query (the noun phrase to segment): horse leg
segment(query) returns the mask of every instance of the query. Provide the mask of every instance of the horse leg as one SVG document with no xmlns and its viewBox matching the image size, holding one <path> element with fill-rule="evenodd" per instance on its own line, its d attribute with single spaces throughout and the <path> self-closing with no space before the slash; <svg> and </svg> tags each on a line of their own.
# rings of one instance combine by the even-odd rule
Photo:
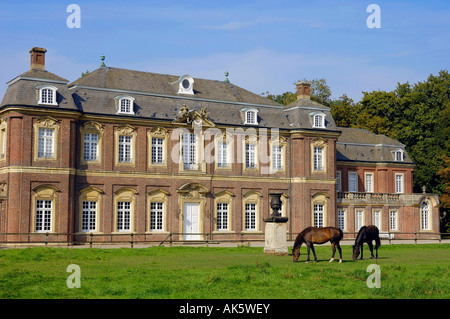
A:
<svg viewBox="0 0 450 319">
<path fill-rule="evenodd" d="M 336 253 L 336 247 L 334 242 L 331 242 L 332 250 L 332 257 L 329 262 L 330 262 L 330 263 L 334 261 L 335 251 Z"/>
<path fill-rule="evenodd" d="M 368 245 L 371 252 L 371 259 L 374 259 L 375 258 L 373 254 L 373 247 L 372 242 L 368 242 Z"/>
<path fill-rule="evenodd" d="M 317 257 L 316 256 L 314 247 L 312 243 L 311 244 L 311 249 L 314 255 L 314 262 L 318 261 L 317 260 Z"/>
<path fill-rule="evenodd" d="M 376 250 L 376 259 L 378 259 L 378 249 L 381 245 L 381 244 L 378 239 L 376 242 L 375 248 Z"/>
<path fill-rule="evenodd" d="M 360 260 L 363 260 L 363 249 L 364 243 L 362 243 L 360 247 L 361 247 L 361 255 Z"/>
<path fill-rule="evenodd" d="M 311 243 L 309 242 L 307 242 L 307 258 L 306 263 L 308 263 L 310 259 L 310 253 Z"/>
<path fill-rule="evenodd" d="M 339 264 L 340 263 L 342 263 L 342 250 L 340 246 L 340 243 L 338 242 L 336 243 L 340 256 Z"/>
</svg>

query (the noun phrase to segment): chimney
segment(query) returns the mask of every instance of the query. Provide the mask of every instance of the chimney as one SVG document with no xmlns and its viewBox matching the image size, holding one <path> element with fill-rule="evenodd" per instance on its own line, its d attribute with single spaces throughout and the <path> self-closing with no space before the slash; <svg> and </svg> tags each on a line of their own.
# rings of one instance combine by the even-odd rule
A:
<svg viewBox="0 0 450 319">
<path fill-rule="evenodd" d="M 296 83 L 294 83 L 297 87 L 297 100 L 302 99 L 310 99 L 310 90 L 311 82 L 307 81 L 300 81 Z"/>
<path fill-rule="evenodd" d="M 30 65 L 30 69 L 36 69 L 45 70 L 45 53 L 48 51 L 44 48 L 34 47 L 29 51 L 30 53 L 31 61 Z"/>
</svg>

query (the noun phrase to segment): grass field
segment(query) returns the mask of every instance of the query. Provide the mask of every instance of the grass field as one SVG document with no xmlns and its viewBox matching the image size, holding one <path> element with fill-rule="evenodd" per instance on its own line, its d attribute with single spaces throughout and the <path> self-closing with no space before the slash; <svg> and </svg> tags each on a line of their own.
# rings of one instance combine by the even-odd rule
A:
<svg viewBox="0 0 450 319">
<path fill-rule="evenodd" d="M 292 256 L 264 255 L 263 248 L 249 247 L 223 248 L 215 247 L 166 247 L 102 249 L 34 248 L 0 250 L 0 298 L 133 298 L 207 298 L 221 299 L 248 298 L 264 299 L 293 298 L 440 298 L 448 299 L 450 295 L 450 244 L 436 244 L 406 245 L 385 245 L 380 248 L 378 262 L 381 272 L 381 288 L 368 288 L 366 282 L 371 273 L 366 271 L 367 266 L 376 262 L 369 259 L 368 248 L 364 248 L 366 260 L 355 262 L 351 260 L 351 246 L 343 246 L 344 263 L 328 263 L 331 253 L 330 245 L 316 246 L 318 262 L 305 264 L 305 247 L 301 249 L 300 263 L 292 263 Z M 81 272 L 81 288 L 68 288 L 66 282 L 71 273 L 67 272 L 67 267 L 71 264 L 79 265 Z"/>
</svg>

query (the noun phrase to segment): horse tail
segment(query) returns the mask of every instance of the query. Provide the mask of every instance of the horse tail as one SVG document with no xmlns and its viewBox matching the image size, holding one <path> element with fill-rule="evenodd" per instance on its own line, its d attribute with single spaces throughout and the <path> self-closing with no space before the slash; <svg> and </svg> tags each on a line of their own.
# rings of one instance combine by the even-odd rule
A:
<svg viewBox="0 0 450 319">
<path fill-rule="evenodd" d="M 339 234 L 338 241 L 341 241 L 344 235 L 342 229 L 339 228 Z"/>
</svg>

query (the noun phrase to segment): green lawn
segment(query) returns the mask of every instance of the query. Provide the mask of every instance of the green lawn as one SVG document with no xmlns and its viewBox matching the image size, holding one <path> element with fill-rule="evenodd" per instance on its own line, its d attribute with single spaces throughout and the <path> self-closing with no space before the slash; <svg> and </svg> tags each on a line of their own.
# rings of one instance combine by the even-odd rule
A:
<svg viewBox="0 0 450 319">
<path fill-rule="evenodd" d="M 370 252 L 365 248 L 365 260 L 355 262 L 351 261 L 351 246 L 343 246 L 344 263 L 328 263 L 331 253 L 330 245 L 315 246 L 319 262 L 304 264 L 306 249 L 302 247 L 299 263 L 292 263 L 292 256 L 282 256 L 264 255 L 263 248 L 245 247 L 228 248 L 208 247 L 165 247 L 109 249 L 29 248 L 23 249 L 0 249 L 0 298 L 176 298 L 219 298 L 223 299 L 234 298 L 374 298 L 449 298 L 450 244 L 416 245 L 385 245 L 380 248 L 378 262 L 381 272 L 381 288 L 368 288 L 366 282 L 368 277 L 367 266 L 376 262 L 367 258 Z M 69 275 L 66 268 L 71 264 L 77 264 L 81 270 L 81 288 L 68 289 L 66 282 Z"/>
</svg>

